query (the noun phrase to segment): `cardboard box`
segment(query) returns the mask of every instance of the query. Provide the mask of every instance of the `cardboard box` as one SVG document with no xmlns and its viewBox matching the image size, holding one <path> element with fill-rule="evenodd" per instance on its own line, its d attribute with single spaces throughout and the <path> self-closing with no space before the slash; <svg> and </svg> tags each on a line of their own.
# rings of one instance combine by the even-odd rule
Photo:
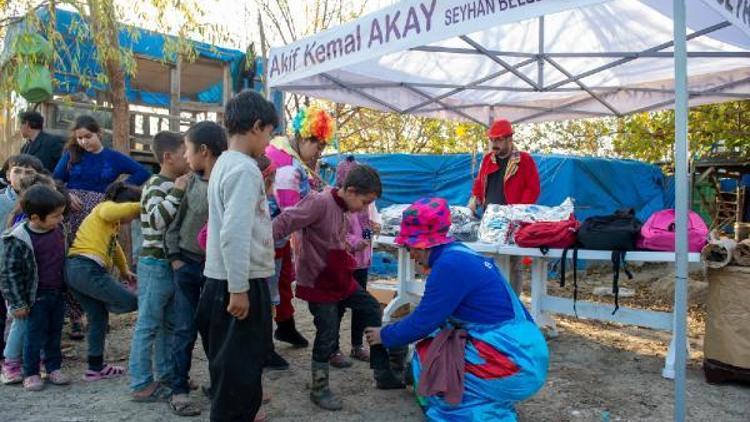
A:
<svg viewBox="0 0 750 422">
<path fill-rule="evenodd" d="M 397 280 L 376 280 L 368 283 L 368 292 L 374 296 L 382 306 L 386 306 L 396 297 L 397 291 Z"/>
</svg>

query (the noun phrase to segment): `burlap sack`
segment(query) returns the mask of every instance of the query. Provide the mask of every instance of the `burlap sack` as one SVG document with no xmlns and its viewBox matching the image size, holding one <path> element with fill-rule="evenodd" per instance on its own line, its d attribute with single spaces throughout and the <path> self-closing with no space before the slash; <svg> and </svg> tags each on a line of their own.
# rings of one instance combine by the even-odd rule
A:
<svg viewBox="0 0 750 422">
<path fill-rule="evenodd" d="M 708 271 L 708 286 L 706 329 L 704 344 L 704 353 L 706 358 L 719 361 L 723 363 L 737 367 L 750 369 L 750 267 L 729 266 L 719 269 Z"/>
</svg>

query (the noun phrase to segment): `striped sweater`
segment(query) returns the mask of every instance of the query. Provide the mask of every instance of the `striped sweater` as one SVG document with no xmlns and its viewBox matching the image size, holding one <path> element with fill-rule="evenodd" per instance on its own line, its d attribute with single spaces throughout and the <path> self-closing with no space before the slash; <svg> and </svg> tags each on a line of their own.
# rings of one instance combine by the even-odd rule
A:
<svg viewBox="0 0 750 422">
<path fill-rule="evenodd" d="M 174 181 L 158 174 L 151 177 L 144 187 L 141 199 L 141 207 L 140 216 L 143 239 L 143 245 L 140 256 L 145 257 L 152 257 L 160 259 L 166 259 L 167 255 L 165 251 L 164 240 L 167 229 L 176 216 L 184 192 L 174 186 Z"/>
</svg>

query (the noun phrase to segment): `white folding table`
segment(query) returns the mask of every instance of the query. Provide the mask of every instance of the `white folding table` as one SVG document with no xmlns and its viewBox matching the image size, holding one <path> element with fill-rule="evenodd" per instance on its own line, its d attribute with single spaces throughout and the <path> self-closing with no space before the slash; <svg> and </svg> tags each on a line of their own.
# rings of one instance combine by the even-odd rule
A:
<svg viewBox="0 0 750 422">
<path fill-rule="evenodd" d="M 550 314 L 559 314 L 597 320 L 638 326 L 672 332 L 673 334 L 662 375 L 670 379 L 674 379 L 674 357 L 675 353 L 674 316 L 673 312 L 652 311 L 621 306 L 613 316 L 613 305 L 580 300 L 576 301 L 576 312 L 574 312 L 572 299 L 547 295 L 547 276 L 548 260 L 562 258 L 562 249 L 551 249 L 544 255 L 539 248 L 523 248 L 512 246 L 475 242 L 464 244 L 480 253 L 493 256 L 504 275 L 509 274 L 511 256 L 526 256 L 534 258 L 531 267 L 531 306 L 530 313 L 539 327 L 548 326 L 556 333 L 556 325 Z M 384 322 L 390 322 L 392 313 L 405 304 L 418 305 L 424 291 L 424 283 L 415 277 L 415 265 L 405 249 L 395 244 L 393 237 L 379 236 L 374 239 L 379 244 L 398 247 L 398 294 L 386 307 L 384 313 Z M 675 252 L 631 251 L 626 254 L 627 261 L 675 263 Z M 611 251 L 578 250 L 578 259 L 610 261 L 612 256 Z M 689 262 L 700 263 L 700 253 L 689 253 Z"/>
</svg>

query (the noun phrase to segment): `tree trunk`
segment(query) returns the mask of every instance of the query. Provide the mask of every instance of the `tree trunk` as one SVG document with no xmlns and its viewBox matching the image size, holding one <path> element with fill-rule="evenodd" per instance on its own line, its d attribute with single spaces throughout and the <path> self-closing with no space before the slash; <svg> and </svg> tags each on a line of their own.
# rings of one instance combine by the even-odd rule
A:
<svg viewBox="0 0 750 422">
<path fill-rule="evenodd" d="M 130 142 L 129 138 L 130 126 L 129 109 L 125 86 L 126 78 L 126 71 L 123 66 L 118 35 L 119 30 L 115 7 L 112 0 L 88 0 L 89 12 L 89 20 L 93 41 L 96 48 L 100 65 L 106 73 L 109 84 L 109 90 L 105 93 L 113 109 L 112 119 L 113 148 L 125 154 L 130 156 Z M 129 263 L 133 264 L 132 249 L 132 238 L 129 224 L 124 224 L 120 231 L 120 243 L 127 257 Z"/>
<path fill-rule="evenodd" d="M 113 129 L 113 147 L 126 155 L 130 155 L 130 144 L 129 140 L 130 130 L 129 105 L 127 99 L 125 89 L 125 76 L 123 70 L 115 71 L 109 70 L 111 86 L 110 99 L 113 109 L 112 121 Z"/>
<path fill-rule="evenodd" d="M 125 87 L 126 75 L 121 58 L 118 34 L 119 29 L 114 5 L 112 0 L 88 0 L 89 12 L 89 19 L 93 36 L 93 40 L 98 52 L 100 62 L 107 75 L 109 83 L 109 89 L 106 95 L 113 109 L 112 116 L 113 147 L 123 153 L 130 155 L 130 146 L 129 137 L 130 127 L 129 110 Z"/>
</svg>

